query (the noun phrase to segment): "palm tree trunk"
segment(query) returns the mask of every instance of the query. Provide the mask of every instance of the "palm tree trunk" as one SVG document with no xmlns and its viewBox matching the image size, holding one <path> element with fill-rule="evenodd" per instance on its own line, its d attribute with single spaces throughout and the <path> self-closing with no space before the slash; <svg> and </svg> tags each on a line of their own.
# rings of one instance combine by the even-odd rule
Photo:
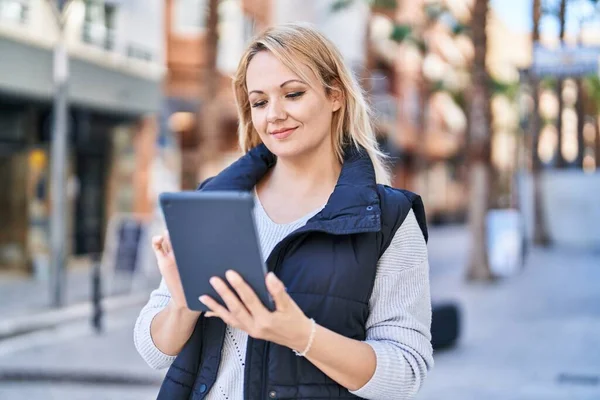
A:
<svg viewBox="0 0 600 400">
<path fill-rule="evenodd" d="M 545 216 L 543 208 L 543 200 L 541 186 L 541 164 L 538 153 L 539 134 L 541 127 L 539 109 L 539 100 L 540 92 L 538 79 L 534 76 L 533 83 L 533 88 L 534 108 L 532 117 L 531 130 L 532 143 L 531 152 L 532 161 L 531 165 L 532 171 L 533 201 L 533 242 L 538 245 L 546 246 L 550 243 Z M 540 35 L 540 31 L 539 27 L 541 16 L 541 0 L 534 0 L 533 5 L 533 41 L 534 45 L 539 43 Z"/>
<path fill-rule="evenodd" d="M 576 167 L 583 169 L 583 163 L 585 154 L 585 139 L 583 134 L 585 123 L 585 98 L 582 78 L 577 78 L 576 82 L 577 84 L 577 100 L 576 104 L 577 122 L 577 133 L 578 153 L 576 161 Z"/>
<path fill-rule="evenodd" d="M 600 171 L 600 111 L 599 109 L 597 113 L 595 116 L 596 128 L 595 149 L 595 163 L 596 171 Z"/>
<path fill-rule="evenodd" d="M 489 6 L 489 0 L 475 0 L 472 22 L 472 31 L 475 54 L 473 65 L 473 74 L 469 108 L 469 131 L 470 143 L 469 147 L 470 181 L 470 194 L 469 223 L 471 232 L 472 244 L 468 269 L 468 278 L 475 280 L 489 280 L 493 279 L 488 260 L 486 216 L 489 206 L 491 167 L 491 151 L 490 134 L 491 130 L 490 111 L 490 97 L 488 87 L 488 76 L 486 68 L 487 42 L 487 36 L 486 31 Z"/>
<path fill-rule="evenodd" d="M 558 135 L 556 161 L 556 167 L 560 169 L 565 167 L 566 163 L 562 152 L 563 144 L 562 113 L 564 106 L 564 102 L 562 94 L 564 83 L 563 77 L 558 79 L 558 97 L 559 103 L 557 123 L 557 129 Z M 560 36 L 560 41 L 561 45 L 564 45 L 565 34 L 566 30 L 566 0 L 561 0 L 560 5 L 559 14 Z"/>
<path fill-rule="evenodd" d="M 200 109 L 199 133 L 200 137 L 198 149 L 198 166 L 197 173 L 199 181 L 209 177 L 204 175 L 203 167 L 208 163 L 219 157 L 222 149 L 220 147 L 220 125 L 218 95 L 219 83 L 220 77 L 217 68 L 218 30 L 218 10 L 219 0 L 209 0 L 206 29 L 205 44 L 204 70 Z"/>
</svg>

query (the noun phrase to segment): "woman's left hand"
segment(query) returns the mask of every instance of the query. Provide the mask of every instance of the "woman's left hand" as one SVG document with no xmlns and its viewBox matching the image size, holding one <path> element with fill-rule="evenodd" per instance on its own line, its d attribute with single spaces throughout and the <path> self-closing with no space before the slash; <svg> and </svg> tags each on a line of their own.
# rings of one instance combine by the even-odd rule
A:
<svg viewBox="0 0 600 400">
<path fill-rule="evenodd" d="M 222 306 L 209 296 L 205 295 L 199 299 L 212 311 L 206 312 L 207 317 L 217 316 L 230 326 L 244 331 L 253 338 L 269 341 L 288 347 L 297 351 L 303 351 L 307 345 L 312 327 L 311 322 L 287 292 L 282 282 L 272 273 L 266 275 L 266 285 L 275 303 L 276 309 L 272 312 L 265 307 L 253 290 L 237 272 L 230 270 L 226 274 L 226 278 L 237 293 L 239 297 L 218 277 L 211 278 L 210 282 L 222 299 L 227 307 Z"/>
</svg>

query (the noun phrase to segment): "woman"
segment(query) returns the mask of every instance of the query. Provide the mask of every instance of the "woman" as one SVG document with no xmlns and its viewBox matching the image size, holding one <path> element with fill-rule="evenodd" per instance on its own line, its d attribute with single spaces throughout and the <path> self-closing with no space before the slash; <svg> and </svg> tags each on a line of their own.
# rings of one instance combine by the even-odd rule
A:
<svg viewBox="0 0 600 400">
<path fill-rule="evenodd" d="M 311 399 L 334 398 L 401 399 L 414 396 L 433 364 L 430 336 L 431 309 L 428 278 L 427 235 L 422 204 L 415 194 L 387 187 L 388 177 L 371 127 L 365 99 L 334 46 L 312 28 L 296 23 L 269 29 L 253 41 L 242 58 L 233 83 L 240 121 L 240 144 L 247 154 L 214 178 L 202 184 L 198 190 L 239 190 L 255 192 L 256 204 L 254 212 L 262 252 L 270 272 L 265 279 L 277 309 L 270 313 L 234 270 L 225 275 L 239 297 L 218 277 L 210 281 L 227 305 L 227 309 L 205 295 L 201 300 L 213 311 L 202 314 L 188 310 L 167 236 L 152 239 L 163 280 L 140 314 L 135 329 L 135 345 L 142 356 L 153 368 L 170 368 L 158 396 L 162 399 Z"/>
</svg>

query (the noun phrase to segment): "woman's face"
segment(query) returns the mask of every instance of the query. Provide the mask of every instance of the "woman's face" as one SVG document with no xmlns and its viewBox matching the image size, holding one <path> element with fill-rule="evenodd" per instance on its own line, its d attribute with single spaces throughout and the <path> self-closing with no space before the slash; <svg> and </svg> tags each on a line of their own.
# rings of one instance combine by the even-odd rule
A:
<svg viewBox="0 0 600 400">
<path fill-rule="evenodd" d="M 341 107 L 339 99 L 334 96 L 328 96 L 323 87 L 309 68 L 301 66 L 303 73 L 311 79 L 307 82 L 291 71 L 268 51 L 260 51 L 250 62 L 247 71 L 246 81 L 251 109 L 252 122 L 262 141 L 270 151 L 281 158 L 293 158 L 305 155 L 320 149 L 324 146 L 331 146 L 331 130 L 332 114 Z"/>
</svg>

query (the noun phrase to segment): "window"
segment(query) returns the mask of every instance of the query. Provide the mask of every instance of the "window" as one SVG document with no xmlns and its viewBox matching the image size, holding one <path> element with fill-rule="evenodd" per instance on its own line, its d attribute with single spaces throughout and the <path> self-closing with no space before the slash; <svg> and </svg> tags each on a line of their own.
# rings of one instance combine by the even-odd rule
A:
<svg viewBox="0 0 600 400">
<path fill-rule="evenodd" d="M 30 5 L 28 0 L 0 0 L 0 21 L 7 21 L 20 23 L 24 23 L 27 19 Z"/>
<path fill-rule="evenodd" d="M 202 32 L 205 27 L 207 15 L 207 0 L 175 0 L 173 14 L 173 31 L 178 34 L 191 34 L 193 35 Z"/>
<path fill-rule="evenodd" d="M 84 42 L 95 45 L 110 50 L 114 48 L 115 42 L 115 33 L 116 7 L 112 4 L 106 4 L 102 1 L 94 0 L 85 0 L 85 13 L 83 31 L 83 38 Z"/>
</svg>

